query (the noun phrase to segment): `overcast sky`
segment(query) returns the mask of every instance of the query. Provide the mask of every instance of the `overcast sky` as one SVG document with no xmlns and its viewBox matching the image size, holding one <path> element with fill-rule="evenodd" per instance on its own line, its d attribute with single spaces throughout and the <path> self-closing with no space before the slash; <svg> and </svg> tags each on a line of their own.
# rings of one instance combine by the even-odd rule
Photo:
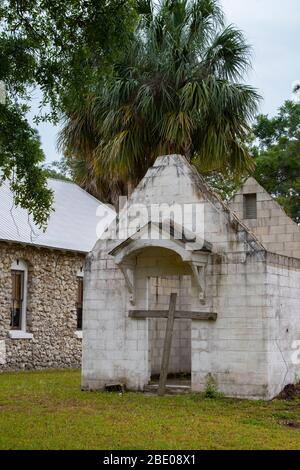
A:
<svg viewBox="0 0 300 470">
<path fill-rule="evenodd" d="M 258 88 L 263 98 L 260 111 L 266 114 L 273 115 L 284 100 L 292 98 L 292 90 L 294 82 L 300 82 L 300 62 L 299 58 L 300 44 L 300 0 L 221 0 L 228 22 L 234 24 L 245 33 L 246 38 L 253 48 L 253 68 L 248 77 L 248 83 Z M 47 163 L 60 158 L 56 149 L 56 141 L 58 129 L 49 124 L 41 124 L 38 128 L 41 138 L 44 151 L 46 155 Z M 34 109 L 30 112 L 30 117 L 38 110 Z M 39 102 L 36 95 L 36 102 Z"/>
</svg>

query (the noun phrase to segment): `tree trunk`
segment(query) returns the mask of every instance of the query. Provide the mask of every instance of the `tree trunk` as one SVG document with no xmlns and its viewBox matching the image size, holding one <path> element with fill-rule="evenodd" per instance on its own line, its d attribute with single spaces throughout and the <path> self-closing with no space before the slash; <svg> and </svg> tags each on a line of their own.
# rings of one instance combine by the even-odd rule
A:
<svg viewBox="0 0 300 470">
<path fill-rule="evenodd" d="M 135 187 L 132 181 L 128 181 L 127 184 L 127 192 L 128 198 L 130 198 L 135 188 Z"/>
</svg>

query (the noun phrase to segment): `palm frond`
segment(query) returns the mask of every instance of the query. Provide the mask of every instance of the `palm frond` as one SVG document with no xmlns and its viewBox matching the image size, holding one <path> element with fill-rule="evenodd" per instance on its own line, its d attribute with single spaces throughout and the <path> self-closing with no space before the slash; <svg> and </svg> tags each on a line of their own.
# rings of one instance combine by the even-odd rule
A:
<svg viewBox="0 0 300 470">
<path fill-rule="evenodd" d="M 253 160 L 244 143 L 249 133 L 251 121 L 257 111 L 257 104 L 260 98 L 257 91 L 243 82 L 246 71 L 250 65 L 251 49 L 241 32 L 233 26 L 225 26 L 223 13 L 218 0 L 136 0 L 137 7 L 141 20 L 123 60 L 114 64 L 113 73 L 100 82 L 83 107 L 70 112 L 66 118 L 60 138 L 60 146 L 78 163 L 78 180 L 87 185 L 103 184 L 104 192 L 111 190 L 113 194 L 125 189 L 127 181 L 135 183 L 142 177 L 159 153 L 179 152 L 188 155 L 200 170 L 224 170 L 238 173 L 253 167 Z M 80 173 L 81 160 L 87 163 Z"/>
</svg>

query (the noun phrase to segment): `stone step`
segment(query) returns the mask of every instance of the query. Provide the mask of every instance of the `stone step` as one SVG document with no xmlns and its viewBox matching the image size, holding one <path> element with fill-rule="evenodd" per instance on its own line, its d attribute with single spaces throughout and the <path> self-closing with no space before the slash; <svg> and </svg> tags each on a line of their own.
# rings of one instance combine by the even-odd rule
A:
<svg viewBox="0 0 300 470">
<path fill-rule="evenodd" d="M 189 385 L 171 384 L 167 384 L 166 387 L 166 394 L 186 394 L 191 392 L 191 388 Z M 156 394 L 154 393 L 157 393 L 158 388 L 158 384 L 149 384 L 144 387 L 144 392 Z"/>
</svg>

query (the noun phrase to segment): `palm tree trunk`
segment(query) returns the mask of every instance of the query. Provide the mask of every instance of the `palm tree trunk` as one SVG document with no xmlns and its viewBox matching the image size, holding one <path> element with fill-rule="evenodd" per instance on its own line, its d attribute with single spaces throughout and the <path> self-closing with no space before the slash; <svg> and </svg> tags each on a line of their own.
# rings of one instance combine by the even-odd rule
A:
<svg viewBox="0 0 300 470">
<path fill-rule="evenodd" d="M 128 198 L 130 198 L 135 188 L 135 187 L 132 181 L 131 180 L 127 182 L 127 194 Z"/>
</svg>

